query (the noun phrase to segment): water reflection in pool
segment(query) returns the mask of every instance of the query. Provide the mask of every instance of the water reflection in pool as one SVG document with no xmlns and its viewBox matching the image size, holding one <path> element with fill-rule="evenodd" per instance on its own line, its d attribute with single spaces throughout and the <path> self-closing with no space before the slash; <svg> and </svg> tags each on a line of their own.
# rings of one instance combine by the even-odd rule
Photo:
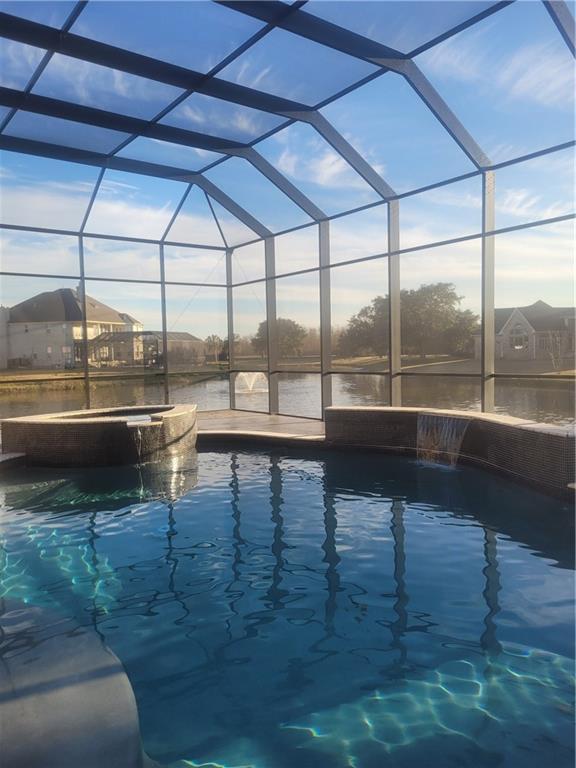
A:
<svg viewBox="0 0 576 768">
<path fill-rule="evenodd" d="M 173 484 L 169 467 L 155 468 L 162 481 L 127 467 L 112 480 L 100 471 L 56 475 L 44 469 L 2 482 L 2 591 L 4 619 L 25 602 L 94 629 L 122 661 L 136 693 L 145 747 L 151 756 L 168 765 L 251 766 L 255 768 L 420 766 L 427 765 L 572 766 L 573 551 L 567 505 L 476 469 L 426 467 L 402 458 L 357 454 L 306 455 L 225 452 L 200 454 L 196 464 L 176 466 Z M 6 632 L 0 649 L 5 658 L 36 641 L 39 654 L 47 626 L 34 637 Z"/>
</svg>

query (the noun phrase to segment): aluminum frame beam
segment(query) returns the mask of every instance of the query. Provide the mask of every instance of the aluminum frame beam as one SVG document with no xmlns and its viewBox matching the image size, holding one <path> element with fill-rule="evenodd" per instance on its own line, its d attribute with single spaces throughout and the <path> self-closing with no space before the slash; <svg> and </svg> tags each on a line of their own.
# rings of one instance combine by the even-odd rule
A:
<svg viewBox="0 0 576 768">
<path fill-rule="evenodd" d="M 245 159 L 264 176 L 270 181 L 284 194 L 289 198 L 309 216 L 315 221 L 323 220 L 327 218 L 327 214 L 314 203 L 298 188 L 283 175 L 267 160 L 252 147 L 242 149 L 230 153 L 236 156 Z"/>
<path fill-rule="evenodd" d="M 278 19 L 278 8 L 285 7 L 284 3 L 276 2 L 243 0 L 239 2 L 224 0 L 219 4 L 270 24 L 276 17 L 275 25 L 280 28 L 339 51 L 353 57 L 372 63 L 377 59 L 388 58 L 405 59 L 406 55 L 395 49 L 363 36 L 301 10 L 297 10 L 284 19 Z"/>
<path fill-rule="evenodd" d="M 192 190 L 194 184 L 189 184 L 186 188 L 169 221 L 160 239 L 160 244 L 165 242 L 172 227 L 181 210 Z"/>
<path fill-rule="evenodd" d="M 163 342 L 163 372 L 164 396 L 165 404 L 168 404 L 170 400 L 169 391 L 169 373 L 168 350 L 168 334 L 167 325 L 166 292 L 165 269 L 165 261 L 164 244 L 160 242 L 159 247 L 160 281 L 161 303 L 162 340 Z"/>
<path fill-rule="evenodd" d="M 370 186 L 385 200 L 395 195 L 395 191 L 375 170 L 334 127 L 319 111 L 295 115 L 296 119 L 309 123 L 358 174 Z"/>
<path fill-rule="evenodd" d="M 433 86 L 414 62 L 410 60 L 401 63 L 397 71 L 402 75 L 432 113 L 478 169 L 488 168 L 491 164 L 489 157 L 481 148 Z"/>
<path fill-rule="evenodd" d="M 78 236 L 78 251 L 80 278 L 79 282 L 81 294 L 82 332 L 82 362 L 84 393 L 85 405 L 88 410 L 91 406 L 91 401 L 88 350 L 88 340 L 87 309 L 85 283 L 85 271 L 84 248 L 83 237 L 80 233 Z"/>
<path fill-rule="evenodd" d="M 253 165 L 258 171 L 313 219 L 318 220 L 326 218 L 326 214 L 252 147 L 241 143 L 175 127 L 72 103 L 0 87 L 0 103 L 24 111 L 56 117 L 108 129 L 127 132 L 184 146 L 191 146 L 245 159 Z"/>
<path fill-rule="evenodd" d="M 240 147 L 248 146 L 238 142 L 159 123 L 154 123 L 147 120 L 40 95 L 27 93 L 0 86 L 0 105 L 6 106 L 29 112 L 126 133 L 134 134 L 186 146 L 190 146 L 221 153 Z"/>
<path fill-rule="evenodd" d="M 321 384 L 321 400 L 322 418 L 324 418 L 324 409 L 332 405 L 332 379 L 328 372 L 331 370 L 332 342 L 331 313 L 331 290 L 330 285 L 331 281 L 330 258 L 330 224 L 328 220 L 319 223 L 318 230 L 319 258 L 319 291 L 320 313 L 320 362 Z"/>
<path fill-rule="evenodd" d="M 25 93 L 30 93 L 39 78 L 50 61 L 53 55 L 53 51 L 46 51 L 40 62 L 36 67 L 25 88 Z M 81 2 L 77 2 L 68 16 L 61 28 L 62 33 L 69 31 L 87 4 L 87 0 L 81 0 Z M 6 128 L 16 113 L 16 109 L 12 108 L 8 114 L 0 122 L 0 133 Z"/>
<path fill-rule="evenodd" d="M 490 7 L 473 16 L 414 49 L 407 55 L 411 58 L 414 58 L 423 52 L 427 50 L 472 26 L 515 2 L 517 0 L 503 0 L 500 2 L 496 2 Z"/>
<path fill-rule="evenodd" d="M 402 402 L 401 379 L 401 317 L 400 294 L 400 256 L 399 252 L 400 238 L 400 225 L 399 202 L 395 200 L 388 203 L 388 282 L 389 331 L 388 348 L 389 372 L 389 402 L 392 407 L 401 406 Z"/>
<path fill-rule="evenodd" d="M 11 102 L 10 106 L 97 125 L 102 127 L 230 154 L 229 150 L 246 145 L 172 127 L 71 104 L 32 95 L 32 99 L 18 99 L 18 92 L 1 89 L 0 98 Z M 210 94 L 209 83 L 216 84 L 217 96 L 268 111 L 272 104 L 266 94 L 209 77 L 145 57 L 63 32 L 59 38 L 73 44 L 67 53 L 86 59 L 86 51 L 90 52 L 95 44 L 99 57 L 97 63 L 118 68 L 129 58 L 132 65 L 123 70 L 146 77 L 152 77 L 151 62 L 155 62 L 165 75 L 153 78 L 173 84 L 176 77 L 179 86 Z M 395 60 L 396 52 L 378 44 L 378 66 L 387 65 L 397 73 L 402 74 L 478 168 L 490 165 L 489 160 L 415 64 L 402 55 Z M 302 104 L 274 97 L 274 112 L 290 119 L 296 119 L 311 124 L 321 135 L 383 199 L 387 199 L 395 193 L 367 161 L 359 155 L 321 114 Z M 306 23 L 328 31 L 329 35 L 321 35 L 316 41 L 325 44 L 349 35 L 346 30 L 294 9 L 278 26 L 297 24 L 297 34 L 303 34 L 302 23 L 298 19 L 303 16 Z M 11 20 L 7 31 L 14 36 L 19 29 L 21 39 L 26 31 L 49 38 L 53 49 L 58 42 L 53 35 L 54 30 L 1 13 L 0 22 L 5 15 Z M 260 15 L 266 10 L 266 21 L 277 21 L 279 8 L 285 9 L 284 4 L 263 2 L 255 3 L 242 2 L 243 10 L 253 5 Z M 302 197 L 302 193 L 292 186 L 291 191 L 292 199 L 316 221 L 322 218 L 319 208 L 312 214 L 314 203 Z M 366 38 L 351 33 L 355 45 L 371 42 Z M 78 42 L 77 37 L 84 44 L 77 50 Z M 166 68 L 172 73 L 172 77 L 167 77 Z M 342 50 L 340 45 L 333 45 L 337 50 Z M 284 183 L 284 194 L 289 187 Z"/>
<path fill-rule="evenodd" d="M 571 52 L 574 57 L 576 55 L 575 28 L 575 20 L 568 6 L 564 0 L 543 0 L 545 7 Z"/>
<path fill-rule="evenodd" d="M 235 388 L 236 373 L 232 372 L 235 366 L 234 333 L 233 285 L 232 280 L 232 263 L 233 249 L 227 247 L 225 256 L 226 262 L 226 279 L 227 285 L 226 290 L 227 312 L 228 355 L 229 400 L 231 410 L 236 408 Z"/>
<path fill-rule="evenodd" d="M 43 142 L 39 142 L 0 135 L 0 149 L 13 151 L 93 166 L 143 175 L 152 176 L 196 184 L 261 238 L 270 237 L 272 232 L 213 183 L 200 174 L 179 169 L 86 151 L 66 148 Z"/>
<path fill-rule="evenodd" d="M 269 398 L 269 414 L 279 414 L 278 359 L 278 332 L 276 298 L 275 261 L 275 244 L 274 237 L 266 237 L 265 242 L 265 274 L 267 341 L 267 363 Z"/>
<path fill-rule="evenodd" d="M 495 237 L 490 233 L 494 230 L 495 222 L 495 172 L 488 171 L 483 174 L 482 181 L 482 232 L 481 277 L 482 283 L 481 298 L 482 302 L 481 313 L 481 411 L 494 411 L 495 401 L 495 382 L 494 378 L 495 370 Z"/>
<path fill-rule="evenodd" d="M 204 177 L 199 173 L 194 181 L 200 187 L 211 197 L 219 203 L 244 224 L 257 233 L 262 238 L 272 237 L 273 233 L 258 220 L 249 213 L 212 182 Z"/>
<path fill-rule="evenodd" d="M 409 56 L 372 40 L 300 10 L 298 10 L 280 22 L 276 26 L 311 40 L 317 43 L 363 60 L 404 76 L 416 92 L 467 155 L 478 168 L 490 166 L 489 159 Z M 267 22 L 281 3 L 271 2 L 253 2 L 249 0 L 224 0 L 219 4 Z"/>
<path fill-rule="evenodd" d="M 2 37 L 81 60 L 180 88 L 184 91 L 194 91 L 245 106 L 283 116 L 285 112 L 297 110 L 307 111 L 309 106 L 198 72 L 74 34 L 4 13 L 0 13 L 0 33 Z"/>
</svg>

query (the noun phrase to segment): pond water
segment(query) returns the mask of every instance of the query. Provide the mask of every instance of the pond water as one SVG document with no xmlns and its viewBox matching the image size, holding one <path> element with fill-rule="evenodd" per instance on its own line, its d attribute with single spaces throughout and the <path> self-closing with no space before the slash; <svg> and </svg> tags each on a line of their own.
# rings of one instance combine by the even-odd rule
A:
<svg viewBox="0 0 576 768">
<path fill-rule="evenodd" d="M 470 467 L 436 468 L 400 457 L 333 453 L 209 452 L 175 465 L 68 472 L 28 469 L 1 480 L 0 656 L 6 665 L 19 658 L 42 659 L 43 647 L 65 625 L 69 643 L 75 631 L 95 633 L 121 659 L 136 695 L 144 746 L 151 757 L 172 768 L 191 766 L 275 768 L 414 768 L 424 766 L 530 768 L 573 767 L 573 530 L 569 505 Z M 33 607 L 45 618 L 28 627 L 20 617 Z"/>
<path fill-rule="evenodd" d="M 574 381 L 546 380 L 498 380 L 496 387 L 496 412 L 542 422 L 561 424 L 574 423 Z M 423 406 L 480 411 L 480 387 L 476 381 L 457 377 L 422 377 L 404 377 L 403 382 L 403 403 L 408 406 Z M 0 418 L 83 408 L 83 389 L 79 388 L 65 390 L 41 387 L 0 393 Z M 164 401 L 163 381 L 159 376 L 157 380 L 133 380 L 93 381 L 91 385 L 92 408 L 120 405 L 156 404 Z M 311 374 L 281 374 L 279 382 L 280 411 L 285 414 L 320 418 L 321 411 L 320 376 Z M 388 405 L 387 376 L 348 374 L 333 374 L 332 379 L 334 405 Z M 173 403 L 197 403 L 200 410 L 225 409 L 229 407 L 229 388 L 227 378 L 213 378 L 192 384 L 183 377 L 170 382 L 170 398 Z M 238 390 L 236 404 L 238 408 L 263 411 L 268 409 L 267 391 L 257 386 L 254 391 Z"/>
</svg>

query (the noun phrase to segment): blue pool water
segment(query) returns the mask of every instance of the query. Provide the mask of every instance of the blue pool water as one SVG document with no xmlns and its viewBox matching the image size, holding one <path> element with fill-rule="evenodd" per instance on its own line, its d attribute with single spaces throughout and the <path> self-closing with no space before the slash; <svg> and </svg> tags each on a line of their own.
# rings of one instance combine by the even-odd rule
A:
<svg viewBox="0 0 576 768">
<path fill-rule="evenodd" d="M 567 768 L 573 765 L 573 536 L 568 505 L 492 475 L 468 467 L 449 470 L 398 457 L 344 453 L 211 452 L 185 461 L 140 468 L 83 471 L 29 470 L 0 481 L 2 661 L 31 649 L 40 654 L 45 639 L 54 635 L 61 620 L 97 634 L 122 660 L 136 696 L 144 748 L 161 765 L 272 768 L 393 768 L 510 766 Z M 44 624 L 23 631 L 10 617 L 26 606 L 41 607 Z"/>
</svg>

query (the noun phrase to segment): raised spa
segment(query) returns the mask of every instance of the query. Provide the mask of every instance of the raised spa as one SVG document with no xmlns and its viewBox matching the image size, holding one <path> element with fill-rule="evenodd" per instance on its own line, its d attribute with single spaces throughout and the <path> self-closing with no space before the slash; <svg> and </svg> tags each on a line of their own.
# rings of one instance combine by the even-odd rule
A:
<svg viewBox="0 0 576 768">
<path fill-rule="evenodd" d="M 24 453 L 28 463 L 45 466 L 104 466 L 128 464 L 137 464 L 170 455 L 179 454 L 194 448 L 197 434 L 196 405 L 156 405 L 77 411 L 15 418 L 2 421 L 2 447 L 5 452 Z"/>
</svg>

